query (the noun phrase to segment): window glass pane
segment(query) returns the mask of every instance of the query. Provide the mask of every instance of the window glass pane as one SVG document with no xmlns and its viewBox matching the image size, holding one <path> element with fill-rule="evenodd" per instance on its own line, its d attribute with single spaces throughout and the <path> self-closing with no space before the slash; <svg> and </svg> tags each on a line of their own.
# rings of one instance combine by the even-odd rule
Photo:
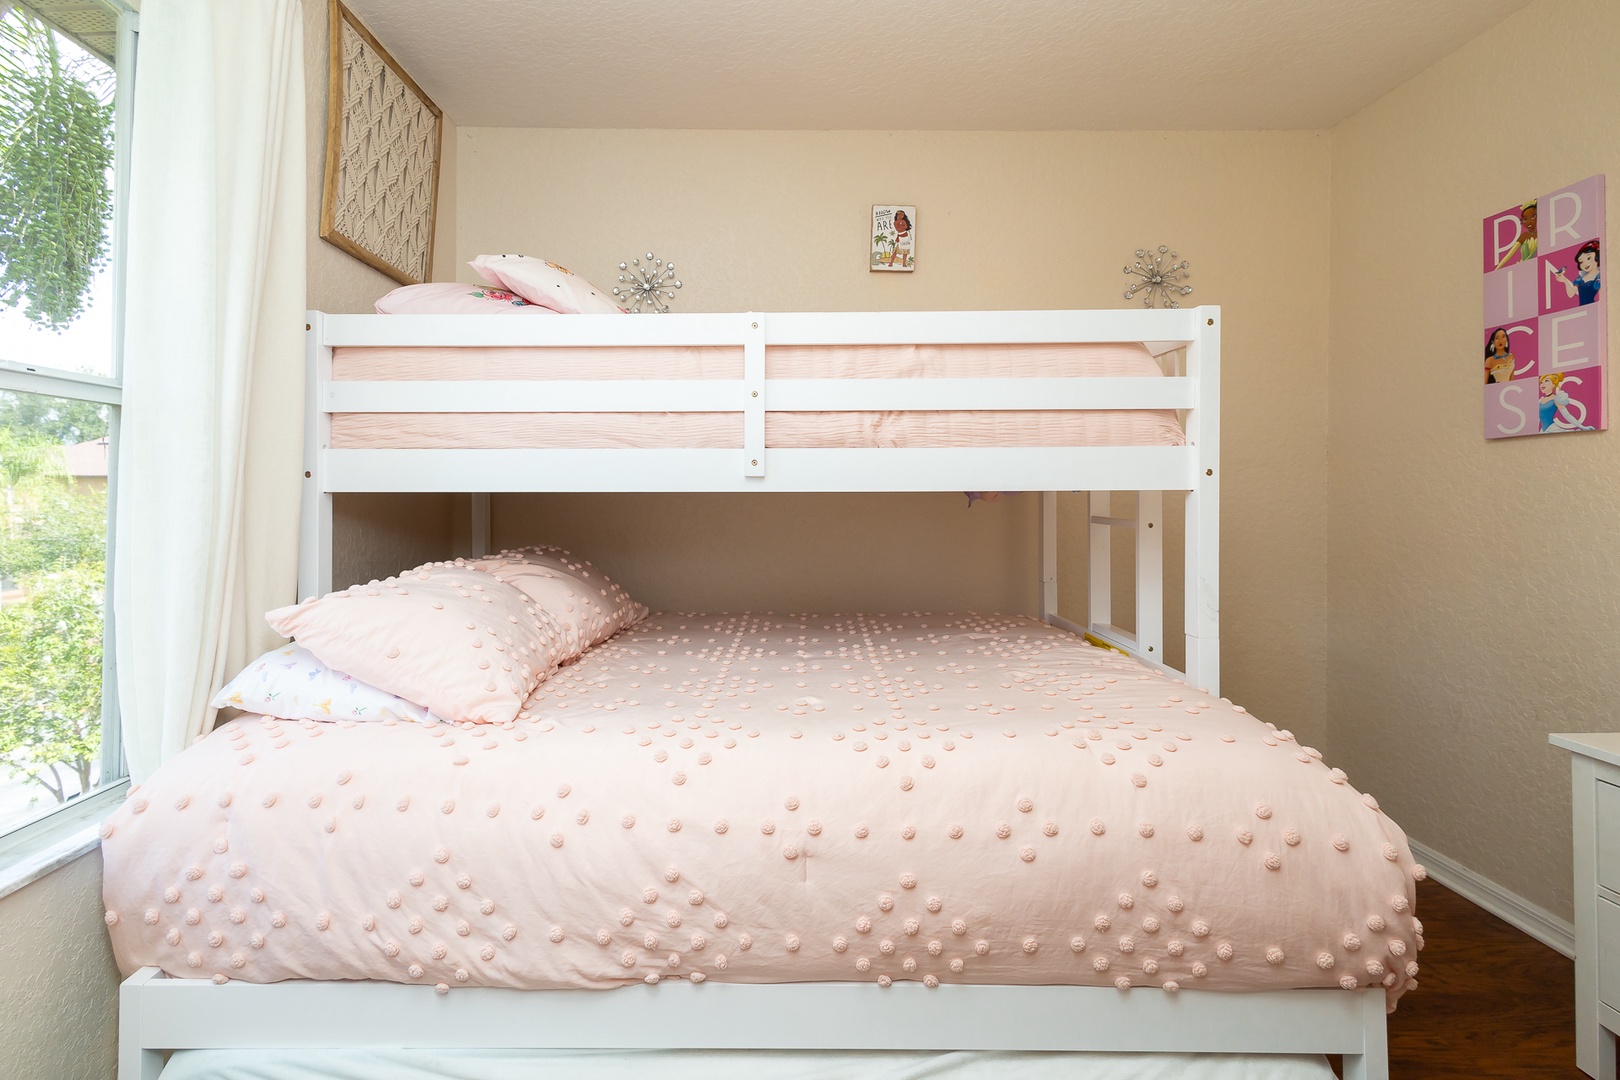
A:
<svg viewBox="0 0 1620 1080">
<path fill-rule="evenodd" d="M 22 393 L 0 392 L 0 833 L 95 788 L 100 766 L 104 590 L 106 550 L 109 406 Z"/>
<path fill-rule="evenodd" d="M 11 7 L 0 20 L 0 361 L 114 376 L 112 254 L 115 77 L 103 24 L 117 25 L 110 13 L 92 4 L 61 5 L 42 2 L 37 13 L 25 4 Z M 71 38 L 42 19 L 40 13 L 75 33 Z"/>
</svg>

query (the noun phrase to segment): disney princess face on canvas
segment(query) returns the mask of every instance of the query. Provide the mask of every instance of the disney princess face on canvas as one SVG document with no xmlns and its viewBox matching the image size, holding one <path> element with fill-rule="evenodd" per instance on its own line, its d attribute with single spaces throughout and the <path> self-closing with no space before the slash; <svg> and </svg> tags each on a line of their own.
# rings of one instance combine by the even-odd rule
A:
<svg viewBox="0 0 1620 1080">
<path fill-rule="evenodd" d="M 1561 373 L 1543 374 L 1538 380 L 1539 402 L 1539 429 L 1544 432 L 1553 428 L 1557 419 L 1559 404 L 1557 400 L 1563 378 Z"/>
<path fill-rule="evenodd" d="M 1600 265 L 1600 249 L 1597 241 L 1592 241 L 1579 250 L 1576 261 L 1581 279 L 1587 281 L 1593 280 L 1598 276 Z"/>
<path fill-rule="evenodd" d="M 1538 381 L 1540 430 L 1544 432 L 1551 431 L 1575 431 L 1592 430 L 1591 426 L 1586 424 L 1587 410 L 1585 404 L 1574 398 L 1563 385 L 1567 382 L 1577 386 L 1582 381 L 1578 378 L 1571 378 L 1560 372 L 1541 375 Z"/>
<path fill-rule="evenodd" d="M 1511 350 L 1508 332 L 1505 327 L 1499 327 L 1493 332 L 1485 350 L 1486 383 L 1505 383 L 1511 379 L 1515 362 Z"/>
<path fill-rule="evenodd" d="M 1575 259 L 1577 272 L 1574 279 L 1569 278 L 1566 268 L 1558 267 L 1553 270 L 1553 277 L 1563 284 L 1569 297 L 1578 299 L 1579 305 L 1584 306 L 1595 302 L 1602 288 L 1600 267 L 1601 259 L 1600 240 L 1594 239 L 1582 245 L 1577 251 Z"/>
<path fill-rule="evenodd" d="M 898 235 L 903 237 L 910 232 L 911 224 L 908 217 L 903 210 L 896 210 L 894 217 L 894 227 Z"/>
<path fill-rule="evenodd" d="M 1537 224 L 1538 220 L 1537 203 L 1533 200 L 1522 205 L 1519 216 L 1520 226 L 1519 234 L 1506 250 L 1496 265 L 1497 270 L 1516 262 L 1527 262 L 1535 256 L 1538 248 Z"/>
</svg>

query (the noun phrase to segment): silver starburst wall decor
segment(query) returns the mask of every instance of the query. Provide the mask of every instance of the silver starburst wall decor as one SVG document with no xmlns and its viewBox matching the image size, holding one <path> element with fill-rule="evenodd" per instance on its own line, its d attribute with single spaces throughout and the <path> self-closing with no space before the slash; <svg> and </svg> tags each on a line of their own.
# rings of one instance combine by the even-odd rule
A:
<svg viewBox="0 0 1620 1080">
<path fill-rule="evenodd" d="M 1178 254 L 1163 244 L 1156 249 L 1136 249 L 1136 262 L 1124 267 L 1124 273 L 1141 279 L 1131 283 L 1123 296 L 1129 300 L 1141 295 L 1144 307 L 1160 306 L 1170 308 L 1179 308 L 1177 297 L 1190 295 L 1193 289 L 1184 283 L 1189 274 L 1189 263 L 1184 259 L 1178 262 Z"/>
<path fill-rule="evenodd" d="M 646 252 L 644 262 L 639 258 L 619 264 L 621 286 L 615 286 L 611 292 L 633 313 L 644 312 L 667 313 L 669 309 L 667 301 L 675 298 L 675 290 L 682 288 L 682 282 L 675 278 L 675 264 L 654 257 L 654 253 Z"/>
</svg>

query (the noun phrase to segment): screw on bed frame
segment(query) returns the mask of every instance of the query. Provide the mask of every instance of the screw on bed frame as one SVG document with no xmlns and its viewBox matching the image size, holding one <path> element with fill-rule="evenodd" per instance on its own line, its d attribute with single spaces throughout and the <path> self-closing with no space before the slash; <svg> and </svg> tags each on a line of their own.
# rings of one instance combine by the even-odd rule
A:
<svg viewBox="0 0 1620 1080">
<path fill-rule="evenodd" d="M 1206 469 L 1206 476 L 1213 476 L 1213 469 Z"/>
<path fill-rule="evenodd" d="M 1207 325 L 1212 326 L 1214 325 L 1214 321 L 1212 318 L 1207 320 Z"/>
</svg>

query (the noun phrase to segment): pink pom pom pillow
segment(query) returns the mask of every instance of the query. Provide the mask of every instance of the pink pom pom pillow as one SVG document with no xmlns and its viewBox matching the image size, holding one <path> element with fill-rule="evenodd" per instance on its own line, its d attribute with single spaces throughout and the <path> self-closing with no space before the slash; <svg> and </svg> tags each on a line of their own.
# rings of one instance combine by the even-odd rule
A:
<svg viewBox="0 0 1620 1080">
<path fill-rule="evenodd" d="M 464 564 L 435 563 L 368 586 L 357 586 L 266 613 L 267 623 L 279 633 L 292 638 L 327 665 L 386 692 L 423 706 L 446 719 L 498 724 L 514 720 L 527 696 L 556 670 L 564 654 L 564 636 L 554 619 L 516 588 Z"/>
<path fill-rule="evenodd" d="M 585 650 L 647 617 L 648 608 L 633 601 L 625 591 L 585 560 L 578 559 L 562 548 L 548 546 L 506 550 L 495 557 L 474 561 L 469 564 L 522 591 L 561 628 L 564 642 L 563 664 L 578 658 Z"/>
<path fill-rule="evenodd" d="M 491 286 L 444 282 L 401 286 L 375 301 L 375 310 L 382 314 L 555 314 L 552 310 L 530 302 L 508 290 Z"/>
<path fill-rule="evenodd" d="M 519 255 L 481 255 L 468 263 L 487 283 L 517 294 L 532 303 L 565 314 L 622 314 L 623 310 L 593 285 L 562 267 L 538 258 Z"/>
</svg>

